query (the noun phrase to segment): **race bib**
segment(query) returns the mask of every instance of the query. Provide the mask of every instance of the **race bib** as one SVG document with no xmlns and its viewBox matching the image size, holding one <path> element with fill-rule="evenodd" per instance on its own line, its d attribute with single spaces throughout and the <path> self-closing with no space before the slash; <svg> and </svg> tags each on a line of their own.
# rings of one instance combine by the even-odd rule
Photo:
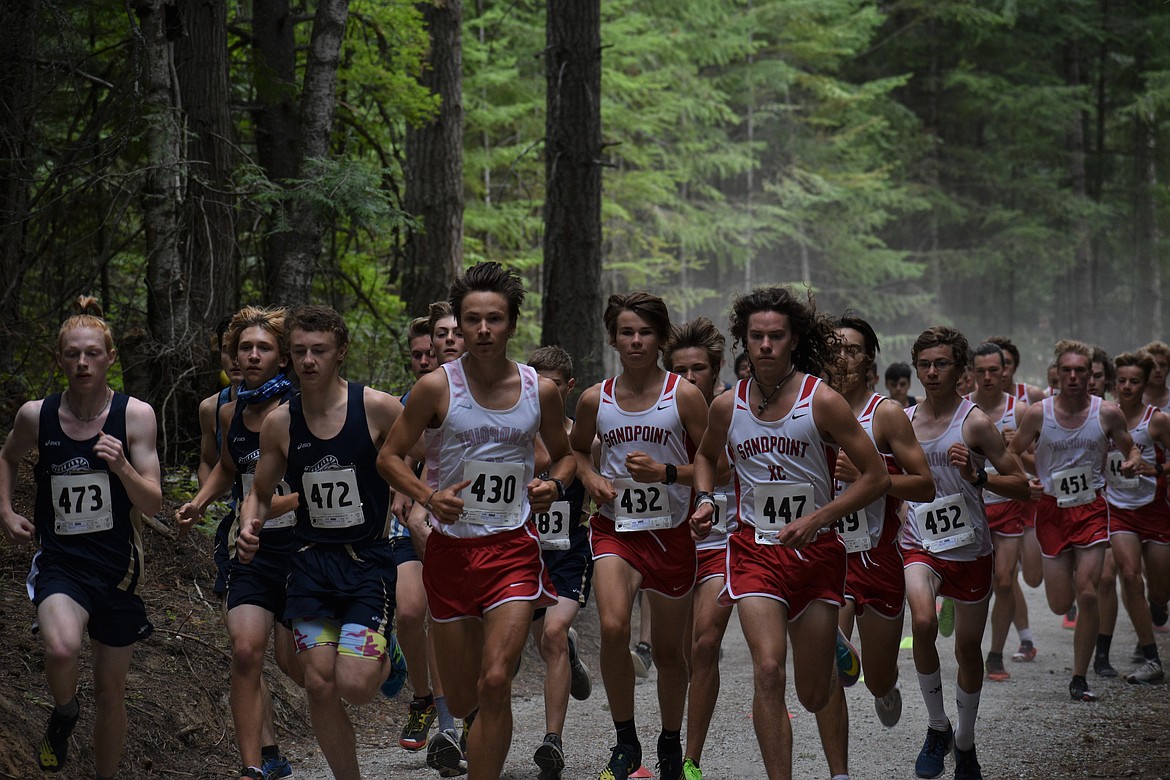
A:
<svg viewBox="0 0 1170 780">
<path fill-rule="evenodd" d="M 642 483 L 629 479 L 618 479 L 613 482 L 614 487 L 618 494 L 614 502 L 615 522 L 615 529 L 620 532 L 671 529 L 674 525 L 666 484 L 658 483 Z"/>
<path fill-rule="evenodd" d="M 547 512 L 535 514 L 535 520 L 540 537 L 541 549 L 546 550 L 570 550 L 569 528 L 571 507 L 569 501 L 555 501 Z"/>
<path fill-rule="evenodd" d="M 277 517 L 269 518 L 263 525 L 263 529 L 275 529 L 288 528 L 295 525 L 296 517 L 295 511 L 285 513 Z M 245 498 L 251 491 L 254 478 L 253 473 L 241 474 L 242 491 Z M 286 482 L 282 480 L 275 486 L 274 494 L 280 496 L 289 495 L 293 492 Z"/>
<path fill-rule="evenodd" d="M 729 497 L 725 494 L 713 494 L 712 497 L 715 502 L 714 513 L 712 519 L 711 534 L 728 534 L 727 523 L 727 514 L 729 502 Z"/>
<path fill-rule="evenodd" d="M 1065 508 L 1080 506 L 1090 503 L 1096 498 L 1096 492 L 1092 485 L 1092 470 L 1090 466 L 1084 465 L 1061 470 L 1053 473 L 1051 479 L 1058 507 Z"/>
<path fill-rule="evenodd" d="M 870 536 L 866 514 L 864 510 L 858 510 L 839 519 L 835 524 L 837 532 L 845 546 L 847 553 L 861 552 L 870 550 L 872 546 L 872 541 Z"/>
<path fill-rule="evenodd" d="M 758 544 L 773 545 L 780 543 L 778 537 L 779 533 L 786 525 L 812 512 L 814 508 L 814 487 L 808 483 L 780 482 L 770 482 L 754 485 L 754 505 L 755 539 Z"/>
<path fill-rule="evenodd" d="M 466 461 L 464 465 L 464 478 L 472 483 L 459 494 L 465 505 L 459 520 L 480 525 L 516 526 L 520 523 L 523 492 L 527 488 L 522 482 L 524 474 L 524 465 L 517 463 L 500 463 L 481 461 Z"/>
<path fill-rule="evenodd" d="M 346 528 L 362 524 L 364 520 L 358 488 L 356 474 L 353 468 L 343 468 L 304 473 L 302 480 L 302 485 L 305 492 L 303 499 L 308 508 L 311 525 L 316 528 L 329 529 Z"/>
<path fill-rule="evenodd" d="M 916 507 L 914 511 L 915 518 L 924 547 L 927 551 L 937 553 L 971 544 L 975 539 L 975 531 L 971 523 L 970 514 L 962 494 L 956 493 Z"/>
<path fill-rule="evenodd" d="M 51 477 L 50 485 L 53 498 L 54 530 L 58 536 L 79 535 L 111 530 L 113 526 L 111 493 L 108 471 L 91 472 L 57 475 Z"/>
<path fill-rule="evenodd" d="M 1122 474 L 1121 469 L 1124 459 L 1120 451 L 1114 450 L 1107 453 L 1106 460 L 1105 478 L 1111 487 L 1121 490 L 1133 490 L 1139 487 L 1140 481 L 1137 476 L 1127 477 Z"/>
</svg>

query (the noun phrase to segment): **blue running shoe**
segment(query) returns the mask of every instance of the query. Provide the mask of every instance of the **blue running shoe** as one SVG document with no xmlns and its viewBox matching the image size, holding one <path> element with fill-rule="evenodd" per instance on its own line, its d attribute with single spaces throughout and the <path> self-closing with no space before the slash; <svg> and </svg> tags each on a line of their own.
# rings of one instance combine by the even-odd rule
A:
<svg viewBox="0 0 1170 780">
<path fill-rule="evenodd" d="M 407 666 L 405 658 L 394 634 L 390 634 L 388 651 L 391 662 L 390 671 L 388 676 L 381 686 L 381 694 L 387 698 L 393 699 L 403 688 L 407 678 Z"/>
<path fill-rule="evenodd" d="M 278 780 L 282 778 L 287 778 L 293 776 L 293 770 L 289 761 L 283 755 L 278 757 L 266 759 L 262 762 L 261 770 L 264 780 Z"/>
<path fill-rule="evenodd" d="M 954 738 L 953 729 L 949 724 L 945 732 L 929 728 L 922 748 L 915 764 L 915 774 L 921 778 L 936 778 L 943 773 L 945 766 L 945 757 L 952 749 Z"/>
<path fill-rule="evenodd" d="M 857 682 L 861 674 L 861 661 L 858 652 L 838 628 L 836 643 L 836 660 L 839 679 L 843 687 L 850 687 Z"/>
</svg>

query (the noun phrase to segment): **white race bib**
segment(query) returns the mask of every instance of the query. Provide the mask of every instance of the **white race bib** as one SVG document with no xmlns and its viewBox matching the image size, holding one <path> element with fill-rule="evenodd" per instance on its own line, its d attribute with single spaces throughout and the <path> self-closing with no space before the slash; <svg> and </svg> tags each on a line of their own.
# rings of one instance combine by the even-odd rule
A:
<svg viewBox="0 0 1170 780">
<path fill-rule="evenodd" d="M 297 519 L 294 511 L 285 513 L 277 517 L 270 518 L 264 523 L 263 528 L 268 529 L 279 529 L 292 527 Z M 251 491 L 254 478 L 254 473 L 241 474 L 242 491 L 245 498 Z M 281 480 L 275 487 L 274 491 L 275 495 L 282 496 L 290 495 L 293 491 L 285 481 Z"/>
<path fill-rule="evenodd" d="M 615 522 L 615 529 L 620 532 L 671 529 L 674 525 L 667 486 L 661 483 L 642 483 L 629 479 L 617 479 L 612 482 L 618 495 L 614 502 Z"/>
<path fill-rule="evenodd" d="M 971 523 L 971 516 L 962 494 L 956 493 L 915 507 L 914 515 L 924 547 L 927 551 L 935 553 L 962 547 L 975 541 L 975 531 Z"/>
<path fill-rule="evenodd" d="M 778 534 L 788 524 L 812 512 L 814 508 L 814 490 L 811 483 L 779 482 L 758 483 L 754 488 L 754 505 L 755 539 L 758 544 L 772 545 L 779 544 Z"/>
<path fill-rule="evenodd" d="M 872 541 L 870 537 L 866 512 L 862 509 L 840 518 L 835 525 L 837 532 L 845 546 L 847 553 L 861 552 L 870 550 L 872 546 Z"/>
<path fill-rule="evenodd" d="M 482 461 L 465 461 L 463 479 L 472 483 L 459 494 L 464 503 L 464 508 L 459 520 L 465 522 L 483 525 L 515 526 L 520 523 L 523 493 L 528 487 L 523 483 L 524 465 L 519 463 L 501 463 Z"/>
<path fill-rule="evenodd" d="M 729 497 L 725 494 L 711 494 L 715 502 L 714 513 L 712 519 L 711 533 L 716 534 L 727 534 L 727 514 L 729 502 Z"/>
<path fill-rule="evenodd" d="M 346 528 L 362 524 L 364 520 L 355 472 L 353 468 L 343 468 L 304 473 L 302 479 L 302 485 L 305 492 L 303 499 L 308 508 L 311 524 L 314 528 L 331 529 Z"/>
<path fill-rule="evenodd" d="M 1054 473 L 1050 476 L 1058 507 L 1067 508 L 1084 505 L 1092 502 L 1096 497 L 1096 492 L 1092 485 L 1092 470 L 1090 466 L 1084 465 L 1061 470 Z"/>
<path fill-rule="evenodd" d="M 548 512 L 535 514 L 535 519 L 541 542 L 541 548 L 545 550 L 566 550 L 570 549 L 569 531 L 571 507 L 569 501 L 555 501 Z"/>
<path fill-rule="evenodd" d="M 1122 474 L 1121 467 L 1125 459 L 1120 451 L 1114 450 L 1107 453 L 1106 460 L 1105 478 L 1111 487 L 1121 490 L 1136 490 L 1141 482 L 1137 476 L 1127 477 Z"/>
<path fill-rule="evenodd" d="M 56 475 L 51 476 L 50 485 L 53 498 L 54 530 L 58 536 L 80 535 L 110 530 L 113 528 L 112 501 L 108 471 L 91 472 Z"/>
</svg>

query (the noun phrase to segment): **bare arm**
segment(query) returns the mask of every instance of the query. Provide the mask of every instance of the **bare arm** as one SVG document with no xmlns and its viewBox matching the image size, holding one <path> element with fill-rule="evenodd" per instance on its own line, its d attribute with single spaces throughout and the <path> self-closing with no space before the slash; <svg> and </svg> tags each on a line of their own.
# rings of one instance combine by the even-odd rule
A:
<svg viewBox="0 0 1170 780">
<path fill-rule="evenodd" d="M 1100 418 L 1103 430 L 1113 443 L 1117 450 L 1127 455 L 1121 467 L 1122 474 L 1128 477 L 1135 475 L 1142 461 L 1140 449 L 1134 444 L 1124 415 L 1116 404 L 1106 402 L 1101 404 Z"/>
<path fill-rule="evenodd" d="M 895 404 L 882 402 L 877 408 L 874 429 L 883 450 L 891 453 L 898 465 L 906 473 L 889 475 L 891 483 L 889 494 L 897 498 L 917 502 L 929 502 L 935 498 L 935 484 L 925 455 L 915 435 L 911 421 Z"/>
<path fill-rule="evenodd" d="M 1027 500 L 1029 496 L 1028 480 L 1017 457 L 1007 450 L 1001 433 L 986 415 L 976 409 L 967 418 L 963 427 L 963 437 L 996 468 L 997 474 L 988 475 L 985 487 L 995 494 L 1017 500 Z M 964 458 L 952 457 L 952 464 L 959 467 L 962 478 L 973 483 L 977 480 L 977 475 L 968 455 Z"/>
<path fill-rule="evenodd" d="M 266 417 L 261 429 L 260 440 L 260 458 L 254 473 L 251 491 L 245 496 L 239 513 L 240 527 L 237 543 L 238 558 L 245 563 L 249 562 L 259 548 L 259 533 L 266 519 L 270 516 L 272 499 L 275 488 L 287 470 L 290 419 L 287 407 L 280 407 Z"/>
<path fill-rule="evenodd" d="M 11 543 L 18 544 L 29 541 L 35 536 L 35 526 L 31 521 L 15 512 L 12 505 L 13 488 L 18 478 L 20 461 L 35 446 L 39 428 L 40 409 L 43 402 L 39 400 L 23 404 L 17 414 L 13 427 L 0 451 L 0 519 L 6 536 Z"/>
<path fill-rule="evenodd" d="M 229 490 L 235 479 L 236 473 L 236 466 L 228 448 L 226 434 L 222 438 L 219 456 L 213 468 L 204 475 L 201 470 L 199 479 L 201 487 L 194 497 L 179 508 L 175 513 L 175 519 L 178 526 L 180 535 L 185 534 L 195 522 L 201 518 L 210 504 Z M 220 409 L 220 423 L 222 431 L 227 432 L 237 401 L 232 401 L 223 405 Z M 200 470 L 204 464 L 202 459 L 205 454 L 201 451 Z M 203 413 L 202 403 L 199 414 Z"/>
<path fill-rule="evenodd" d="M 157 450 L 157 424 L 154 410 L 146 403 L 130 397 L 126 411 L 126 425 L 128 452 L 124 451 L 122 444 L 119 440 L 104 433 L 100 434 L 94 448 L 95 454 L 106 462 L 111 472 L 118 476 L 132 504 L 144 514 L 150 516 L 156 515 L 162 507 L 161 470 Z"/>
<path fill-rule="evenodd" d="M 695 453 L 693 466 L 694 470 L 693 479 L 696 492 L 713 492 L 718 470 L 721 462 L 726 463 L 725 454 L 735 394 L 725 393 L 715 399 L 710 408 L 706 429 Z M 709 502 L 700 502 L 696 507 L 690 519 L 691 530 L 694 536 L 701 539 L 709 535 L 714 515 L 714 506 Z"/>
<path fill-rule="evenodd" d="M 557 479 L 566 485 L 572 481 L 576 471 L 576 464 L 564 426 L 564 406 L 556 386 L 549 380 L 541 378 L 538 385 L 541 410 L 541 424 L 539 442 L 543 442 L 550 460 L 549 477 Z M 556 484 L 550 481 L 534 478 L 528 486 L 530 504 L 534 513 L 547 511 L 559 496 Z"/>
<path fill-rule="evenodd" d="M 201 487 L 206 481 L 219 459 L 220 454 L 216 447 L 216 414 L 218 403 L 218 393 L 200 401 L 198 412 L 200 431 L 200 439 L 199 462 L 197 468 L 197 478 Z"/>
<path fill-rule="evenodd" d="M 569 440 L 577 464 L 576 475 L 582 482 L 587 492 L 598 505 L 613 501 L 617 494 L 610 481 L 601 476 L 594 464 L 593 447 L 596 436 L 596 421 L 600 399 L 600 385 L 596 385 L 586 390 L 578 402 L 576 419 Z"/>
</svg>

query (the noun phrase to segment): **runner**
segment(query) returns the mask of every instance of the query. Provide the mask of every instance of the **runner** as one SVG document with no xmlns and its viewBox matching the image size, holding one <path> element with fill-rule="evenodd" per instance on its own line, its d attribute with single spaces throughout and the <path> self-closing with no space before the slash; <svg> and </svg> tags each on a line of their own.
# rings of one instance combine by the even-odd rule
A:
<svg viewBox="0 0 1170 780">
<path fill-rule="evenodd" d="M 909 395 L 912 372 L 910 366 L 901 362 L 893 362 L 887 368 L 885 374 L 885 386 L 891 399 L 897 402 L 904 408 L 913 405 L 917 402 L 915 398 Z"/>
<path fill-rule="evenodd" d="M 20 544 L 35 539 L 38 546 L 28 579 L 28 594 L 37 607 L 36 621 L 45 646 L 45 673 L 54 706 L 37 757 L 40 770 L 59 773 L 67 762 L 69 738 L 81 711 L 77 693 L 83 633 L 89 633 L 93 668 L 95 721 L 94 726 L 94 761 L 98 780 L 115 777 L 123 749 L 127 730 L 125 685 L 135 642 L 145 640 L 152 631 L 138 588 L 143 569 L 140 519 L 135 512 L 153 516 L 161 510 L 162 498 L 154 410 L 147 404 L 111 389 L 106 376 L 116 357 L 112 336 L 95 298 L 81 297 L 75 306 L 79 313 L 67 319 L 59 330 L 56 360 L 67 381 L 67 390 L 22 405 L 0 453 L 0 520 L 9 543 Z M 35 509 L 32 521 L 16 513 L 11 502 L 23 456 L 37 448 Z"/>
<path fill-rule="evenodd" d="M 994 550 L 993 590 L 995 599 L 991 615 L 991 643 L 985 662 L 987 679 L 994 681 L 1005 681 L 1011 678 L 1003 663 L 1004 648 L 1013 618 L 1020 611 L 1016 603 L 1017 598 L 1022 599 L 1017 576 L 1021 545 L 1026 524 L 1035 515 L 1031 502 L 1011 500 L 985 489 L 983 499 L 986 518 L 991 531 Z M 968 397 L 995 425 L 1002 435 L 1005 445 L 1010 444 L 1026 405 L 1016 396 L 1003 390 L 1002 376 L 1006 368 L 1007 352 L 998 345 L 989 341 L 976 348 L 973 359 L 973 373 L 976 379 L 976 390 Z M 1021 660 L 1028 660 L 1027 655 L 1035 656 L 1035 648 L 1025 622 L 1025 628 L 1021 630 Z M 987 469 L 989 474 L 994 473 L 994 467 Z"/>
<path fill-rule="evenodd" d="M 659 357 L 670 335 L 670 321 L 665 303 L 655 295 L 639 292 L 610 296 L 604 318 L 610 344 L 618 353 L 623 373 L 588 389 L 581 397 L 571 438 L 579 475 L 600 511 L 591 522 L 591 544 L 595 567 L 593 583 L 601 627 L 600 665 L 618 741 L 600 780 L 624 780 L 642 765 L 642 752 L 635 721 L 633 663 L 630 656 L 631 615 L 636 594 L 644 590 L 643 606 L 650 607 L 654 665 L 658 668 L 657 690 L 662 723 L 657 748 L 660 779 L 677 780 L 682 772 L 681 729 L 689 677 L 684 652 L 684 635 L 696 573 L 695 544 L 685 523 L 690 508 L 692 467 L 688 455 L 705 430 L 707 411 L 701 391 L 659 366 Z M 594 467 L 592 448 L 595 436 L 601 438 L 600 470 Z"/>
<path fill-rule="evenodd" d="M 301 387 L 300 395 L 269 412 L 261 427 L 259 463 L 255 466 L 251 490 L 243 501 L 236 560 L 245 565 L 267 554 L 262 530 L 272 513 L 273 494 L 283 478 L 297 495 L 294 551 L 290 557 L 284 620 L 291 625 L 304 678 L 311 722 L 323 754 L 337 780 L 358 780 L 360 774 L 352 723 L 344 705 L 368 704 L 389 672 L 388 637 L 393 620 L 395 569 L 388 534 L 389 488 L 376 472 L 375 461 L 379 447 L 402 409 L 397 399 L 346 380 L 340 374 L 349 347 L 349 331 L 341 316 L 326 306 L 300 306 L 285 315 L 285 342 Z"/>
<path fill-rule="evenodd" d="M 698 566 L 687 645 L 690 674 L 687 713 L 687 733 L 683 770 L 684 780 L 701 780 L 701 759 L 720 689 L 720 661 L 722 641 L 732 612 L 732 606 L 720 604 L 718 598 L 725 584 L 726 551 L 728 534 L 737 530 L 733 484 L 729 480 L 715 491 L 720 517 L 712 532 L 696 544 Z M 707 317 L 698 317 L 672 329 L 664 354 L 665 365 L 699 389 L 708 406 L 713 402 L 725 346 L 725 338 Z M 726 466 L 721 461 L 720 470 L 725 472 Z"/>
<path fill-rule="evenodd" d="M 1037 506 L 1036 531 L 1044 557 L 1044 579 L 1049 606 L 1055 614 L 1065 614 L 1074 602 L 1079 609 L 1074 634 L 1073 676 L 1068 689 L 1073 700 L 1095 701 L 1097 697 L 1089 688 L 1085 677 L 1099 627 L 1097 592 L 1108 533 L 1108 509 L 1100 492 L 1104 485 L 1103 463 L 1110 440 L 1126 456 L 1120 468 L 1122 475 L 1132 476 L 1142 459 L 1127 430 L 1124 416 L 1116 405 L 1087 394 L 1092 348 L 1081 342 L 1062 339 L 1055 348 L 1060 381 L 1059 394 L 1027 409 L 1010 448 L 1019 457 L 1035 444 L 1035 465 L 1044 493 Z"/>
<path fill-rule="evenodd" d="M 1170 509 L 1167 505 L 1163 467 L 1170 444 L 1170 417 L 1142 400 L 1147 379 L 1154 369 L 1153 359 L 1147 352 L 1120 354 L 1115 360 L 1119 406 L 1126 419 L 1129 432 L 1143 457 L 1135 477 L 1125 478 L 1118 472 L 1119 452 L 1109 452 L 1106 473 L 1106 497 L 1109 507 L 1109 540 L 1122 588 L 1122 597 L 1137 636 L 1143 663 L 1125 678 L 1131 683 L 1155 683 L 1164 681 L 1164 674 L 1155 642 L 1150 603 L 1164 603 L 1170 584 Z M 1150 581 L 1150 601 L 1146 601 L 1146 584 L 1143 578 L 1143 558 Z M 1101 656 L 1103 635 L 1098 637 L 1097 654 Z M 1107 660 L 1108 643 L 1104 647 Z"/>
<path fill-rule="evenodd" d="M 540 556 L 539 538 L 531 521 L 531 513 L 548 511 L 554 500 L 562 499 L 575 470 L 563 424 L 563 405 L 555 385 L 507 358 L 508 341 L 515 332 L 524 291 L 517 274 L 492 261 L 473 266 L 451 286 L 451 305 L 468 345 L 466 355 L 421 378 L 410 394 L 407 413 L 400 417 L 379 458 L 379 467 L 400 491 L 428 510 L 435 531 L 427 539 L 423 575 L 432 617 L 438 666 L 452 713 L 476 721 L 466 734 L 469 778 L 499 778 L 512 738 L 511 680 L 536 608 L 557 603 Z M 427 483 L 418 479 L 405 459 L 428 426 L 437 431 L 427 443 Z M 536 478 L 534 442 L 539 433 L 553 461 L 549 479 Z"/>
<path fill-rule="evenodd" d="M 794 682 L 799 701 L 812 713 L 834 706 L 836 717 L 846 717 L 843 698 L 834 696 L 838 611 L 844 600 L 847 551 L 831 525 L 878 499 L 891 486 L 885 465 L 846 402 L 817 377 L 835 362 L 836 340 L 829 321 L 784 288 L 760 288 L 733 301 L 729 328 L 736 342 L 745 344 L 753 366 L 753 378 L 741 381 L 712 405 L 710 425 L 695 457 L 697 501 L 690 525 L 699 539 L 708 536 L 715 507 L 713 490 L 718 460 L 726 450 L 733 466 L 740 528 L 728 541 L 726 599 L 735 602 L 752 657 L 755 682 L 753 720 L 765 771 L 770 780 L 792 777 L 792 732 L 785 704 L 785 662 L 789 635 L 792 641 Z M 860 473 L 849 489 L 833 499 L 834 445 L 840 446 Z"/>
<path fill-rule="evenodd" d="M 1007 453 L 1001 432 L 985 414 L 956 391 L 957 378 L 967 369 L 969 345 L 959 330 L 938 325 L 923 332 L 912 345 L 912 359 L 926 395 L 921 403 L 906 410 L 929 462 L 936 489 L 936 500 L 924 504 L 911 502 L 900 540 L 905 560 L 907 599 L 911 611 L 914 661 L 929 720 L 925 741 L 915 764 L 915 773 L 922 778 L 937 778 L 944 770 L 946 754 L 954 748 L 956 780 L 983 778 L 975 749 L 975 727 L 983 679 L 982 642 L 993 578 L 992 542 L 981 495 L 984 486 L 1001 496 L 1022 500 L 1028 497 L 1028 482 L 1017 459 Z M 939 594 L 954 601 L 954 650 L 958 668 L 956 692 L 957 718 L 953 728 L 946 712 L 937 646 L 938 620 L 934 604 Z M 988 460 L 995 469 L 993 474 L 983 468 Z"/>
<path fill-rule="evenodd" d="M 841 350 L 831 374 L 833 388 L 842 394 L 865 431 L 882 454 L 892 484 L 888 492 L 859 513 L 847 515 L 836 526 L 848 553 L 844 608 L 840 612 L 839 626 L 845 637 L 852 638 L 854 615 L 865 654 L 862 658 L 865 683 L 874 697 L 874 707 L 882 724 L 891 729 L 900 719 L 902 708 L 898 661 L 904 619 L 905 585 L 903 562 L 897 543 L 903 499 L 924 502 L 934 499 L 934 482 L 924 454 L 900 405 L 871 391 L 864 380 L 880 348 L 877 335 L 867 321 L 848 314 L 835 322 Z M 842 701 L 817 713 L 817 723 L 832 777 L 848 777 L 848 714 L 840 685 L 832 695 Z M 848 490 L 859 474 L 847 456 L 839 453 L 835 467 L 835 493 Z"/>
<path fill-rule="evenodd" d="M 1146 403 L 1157 407 L 1165 413 L 1170 413 L 1170 389 L 1167 385 L 1167 378 L 1170 373 L 1170 346 L 1161 341 L 1152 341 L 1142 349 L 1150 355 L 1155 364 L 1150 376 L 1144 399 Z"/>
<path fill-rule="evenodd" d="M 533 756 L 540 771 L 539 780 L 560 780 L 565 763 L 562 736 L 570 694 L 580 701 L 589 697 L 592 684 L 587 670 L 577 654 L 576 635 L 571 626 L 578 613 L 587 603 L 592 572 L 588 527 L 584 522 L 584 485 L 575 476 L 563 499 L 555 502 L 549 510 L 536 516 L 536 525 L 541 537 L 542 557 L 557 594 L 557 605 L 536 611 L 531 632 L 546 667 L 544 688 L 545 702 L 545 737 Z M 575 385 L 572 358 L 565 350 L 552 345 L 534 350 L 527 363 L 537 374 L 555 385 L 564 404 Z M 565 416 L 566 435 L 572 429 L 572 420 Z M 541 478 L 549 478 L 548 470 L 542 470 Z"/>
<path fill-rule="evenodd" d="M 1026 406 L 1041 401 L 1046 395 L 1046 389 L 1018 381 L 1014 378 L 1021 363 L 1020 350 L 1007 336 L 990 336 L 985 341 L 999 346 L 1003 352 L 1004 362 L 1004 367 L 1001 378 L 1002 390 L 1015 396 L 1017 400 Z"/>
<path fill-rule="evenodd" d="M 281 755 L 274 735 L 272 701 L 262 673 L 269 636 L 274 636 L 274 654 L 279 668 L 303 688 L 303 675 L 296 661 L 292 633 L 276 619 L 283 614 L 289 555 L 292 551 L 297 496 L 290 495 L 287 482 L 281 481 L 271 515 L 261 531 L 262 551 L 246 566 L 231 556 L 228 567 L 225 620 L 232 644 L 231 701 L 236 737 L 242 761 L 241 780 L 262 780 L 291 776 L 292 766 Z M 234 495 L 247 495 L 260 453 L 260 427 L 269 413 L 289 400 L 296 391 L 284 373 L 289 359 L 282 346 L 285 310 L 244 307 L 232 318 L 225 342 L 227 351 L 244 376 L 237 399 L 223 405 L 218 426 L 227 432 L 220 459 L 195 497 L 174 515 L 181 534 L 202 517 L 209 504 L 231 487 Z M 233 541 L 238 530 L 233 526 L 228 535 Z"/>
</svg>

